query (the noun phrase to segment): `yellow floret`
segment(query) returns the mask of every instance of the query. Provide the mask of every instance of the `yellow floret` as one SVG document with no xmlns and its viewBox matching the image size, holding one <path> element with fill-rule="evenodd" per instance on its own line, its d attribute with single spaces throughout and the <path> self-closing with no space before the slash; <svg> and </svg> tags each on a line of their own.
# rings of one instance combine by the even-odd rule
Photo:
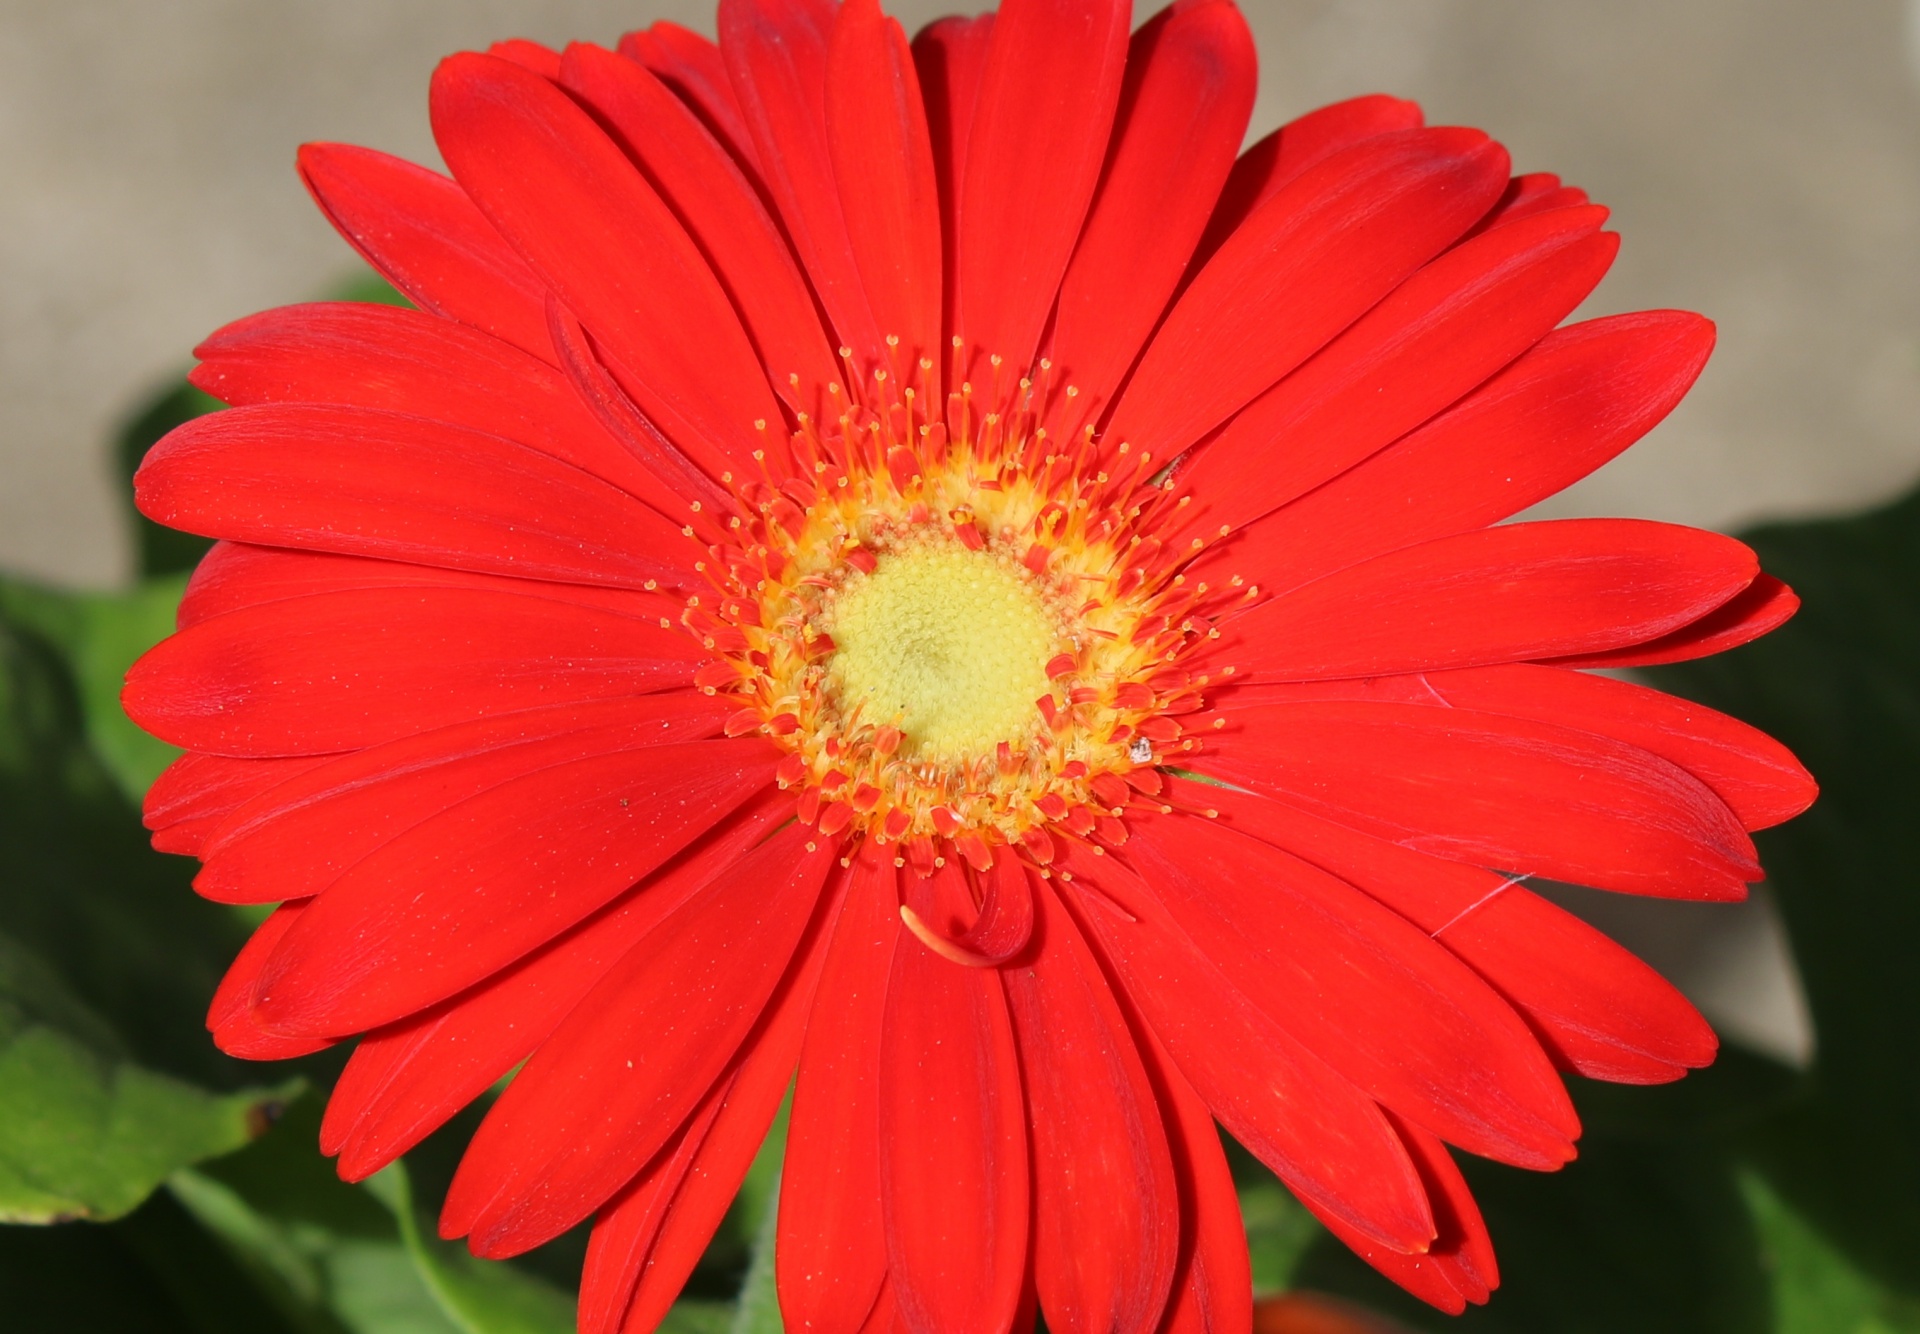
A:
<svg viewBox="0 0 1920 1334">
<path fill-rule="evenodd" d="M 930 543 L 884 554 L 871 574 L 850 583 L 832 603 L 828 628 L 836 646 L 828 673 L 844 714 L 859 705 L 862 720 L 872 725 L 891 723 L 907 737 L 902 753 L 925 760 L 951 761 L 990 754 L 1001 741 L 1020 743 L 1030 736 L 1040 717 L 1035 702 L 1049 690 L 1045 667 L 1061 640 L 1061 627 L 1024 571 L 1006 557 L 949 543 Z"/>
</svg>

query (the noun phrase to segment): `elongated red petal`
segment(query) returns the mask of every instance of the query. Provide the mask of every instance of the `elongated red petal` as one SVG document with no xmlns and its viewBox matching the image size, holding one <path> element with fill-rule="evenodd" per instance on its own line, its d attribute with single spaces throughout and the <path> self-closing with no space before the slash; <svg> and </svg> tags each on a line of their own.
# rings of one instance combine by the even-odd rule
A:
<svg viewBox="0 0 1920 1334">
<path fill-rule="evenodd" d="M 618 46 L 620 54 L 642 65 L 676 93 L 744 170 L 755 170 L 751 139 L 718 45 L 699 33 L 662 19 L 644 29 L 623 34 Z"/>
<path fill-rule="evenodd" d="M 191 752 L 174 760 L 149 787 L 143 802 L 143 823 L 154 832 L 154 846 L 160 851 L 198 855 L 208 834 L 235 810 L 262 793 L 324 761 L 311 757 L 280 759 L 238 759 Z"/>
<path fill-rule="evenodd" d="M 557 580 L 642 587 L 648 580 L 682 582 L 684 542 L 676 525 L 614 486 L 546 453 L 490 434 L 395 412 L 317 405 L 263 405 L 207 414 L 173 432 L 150 452 L 135 478 L 136 503 L 156 522 L 214 537 Z"/>
<path fill-rule="evenodd" d="M 1341 1076 L 1236 989 L 1184 932 L 1145 885 L 1110 858 L 1092 859 L 1069 849 L 1077 916 L 1112 969 L 1125 993 L 1222 1124 L 1304 1198 L 1311 1198 L 1384 1243 L 1407 1252 L 1422 1251 L 1435 1233 L 1415 1170 L 1374 1101 Z"/>
<path fill-rule="evenodd" d="M 1461 957 L 1527 1018 L 1558 1065 L 1590 1077 L 1636 1083 L 1665 1082 L 1711 1062 L 1717 1045 L 1712 1031 L 1684 996 L 1639 959 L 1584 922 L 1525 889 L 1516 878 L 1419 853 L 1258 795 L 1170 779 L 1170 798 L 1185 806 L 1217 809 L 1223 822 L 1311 861 L 1370 894 Z"/>
<path fill-rule="evenodd" d="M 1579 1124 L 1559 1078 L 1521 1019 L 1466 966 L 1416 928 L 1356 889 L 1285 852 L 1212 822 L 1179 815 L 1141 818 L 1128 857 L 1200 950 L 1246 995 L 1331 1065 L 1376 1099 L 1476 1153 L 1536 1169 L 1551 1169 L 1572 1158 Z"/>
<path fill-rule="evenodd" d="M 1379 135 L 1423 127 L 1424 115 L 1417 103 L 1375 93 L 1318 108 L 1273 131 L 1242 153 L 1233 167 L 1196 254 L 1194 263 L 1201 266 L 1261 203 L 1311 167 L 1336 152 Z"/>
<path fill-rule="evenodd" d="M 390 155 L 350 145 L 309 143 L 298 151 L 299 172 L 316 202 L 343 237 L 392 284 L 423 309 L 472 325 L 550 362 L 554 358 L 546 329 L 544 283 L 496 230 L 455 181 Z"/>
<path fill-rule="evenodd" d="M 1304 361 L 1341 330 L 1467 229 L 1497 197 L 1507 177 L 1507 153 L 1477 130 L 1414 130 L 1370 140 L 1323 161 L 1262 204 L 1199 273 L 1155 335 L 1108 425 L 1107 438 L 1169 461 Z"/>
<path fill-rule="evenodd" d="M 827 141 L 855 258 L 871 308 L 883 334 L 901 339 L 897 367 L 908 368 L 923 358 L 941 362 L 943 263 L 940 206 L 924 103 L 910 50 L 898 21 L 882 14 L 877 0 L 843 0 L 830 38 L 826 98 Z"/>
<path fill-rule="evenodd" d="M 1465 401 L 1404 439 L 1259 523 L 1193 565 L 1189 577 L 1219 579 L 1227 569 L 1276 592 L 1383 552 L 1498 522 L 1572 484 L 1621 452 L 1664 418 L 1697 377 L 1713 345 L 1713 327 L 1697 315 L 1674 312 L 1651 312 L 1596 320 L 1556 332 Z M 1498 235 L 1475 244 L 1495 246 Z"/>
<path fill-rule="evenodd" d="M 581 407 L 563 376 L 546 362 L 458 323 L 388 306 L 352 303 L 320 303 L 269 310 L 225 326 L 194 350 L 201 362 L 188 377 L 201 389 L 229 404 L 320 403 L 405 413 L 513 440 L 565 461 L 662 508 L 669 508 L 672 495 Z"/>
<path fill-rule="evenodd" d="M 970 18 L 950 16 L 936 20 L 915 35 L 911 47 L 925 104 L 936 177 L 940 195 L 943 236 L 947 237 L 943 281 L 944 319 L 942 329 L 943 340 L 955 333 L 958 276 L 954 260 L 958 234 L 958 194 L 964 179 L 967 144 L 991 37 L 993 14 L 988 13 Z"/>
<path fill-rule="evenodd" d="M 1445 701 L 1457 707 L 1526 718 L 1595 732 L 1652 752 L 1690 772 L 1721 797 L 1749 831 L 1773 826 L 1808 808 L 1818 791 L 1813 779 L 1786 748 L 1755 728 L 1711 709 L 1627 682 L 1544 666 L 1514 665 L 1434 675 L 1429 684 Z"/>
<path fill-rule="evenodd" d="M 771 795 L 757 799 L 607 908 L 522 961 L 440 1005 L 362 1037 L 330 1095 L 320 1138 L 321 1152 L 340 1155 L 340 1175 L 351 1182 L 365 1178 L 417 1144 L 531 1054 L 619 958 L 721 870 L 732 864 L 790 812 L 790 801 Z"/>
<path fill-rule="evenodd" d="M 524 1251 L 557 1235 L 607 1200 L 661 1149 L 739 1052 L 794 958 L 832 863 L 829 848 L 808 846 L 813 830 L 794 823 L 708 884 L 614 967 L 525 1066 L 477 1131 L 448 1194 L 441 1220 L 442 1236 L 468 1235 L 476 1253 L 498 1258 Z"/>
<path fill-rule="evenodd" d="M 1659 637 L 1618 649 L 1557 659 L 1557 665 L 1572 667 L 1625 668 L 1694 660 L 1740 646 L 1773 631 L 1792 617 L 1799 610 L 1800 599 L 1787 585 L 1763 572 L 1742 592 L 1695 621 Z"/>
<path fill-rule="evenodd" d="M 602 344 L 614 371 L 664 433 L 717 474 L 728 464 L 748 470 L 765 440 L 752 423 L 776 421 L 779 410 L 743 327 L 708 263 L 659 196 L 588 114 L 552 83 L 497 58 L 465 53 L 442 62 L 433 81 L 431 107 L 436 141 L 460 183 Z"/>
<path fill-rule="evenodd" d="M 252 1009 L 262 969 L 274 950 L 310 904 L 307 900 L 297 900 L 281 904 L 257 927 L 225 973 L 212 1000 L 206 1022 L 218 1049 L 241 1059 L 266 1060 L 288 1059 L 313 1053 L 331 1045 L 331 1038 L 290 1038 L 262 1029 Z"/>
<path fill-rule="evenodd" d="M 1336 1236 L 1381 1273 L 1421 1299 L 1451 1314 L 1460 1314 L 1468 1304 L 1485 1304 L 1499 1278 L 1489 1235 L 1476 1204 L 1444 1144 L 1419 1126 L 1396 1117 L 1394 1123 L 1419 1171 L 1433 1207 L 1439 1234 L 1427 1254 L 1405 1255 L 1380 1247 L 1341 1222 L 1308 1205 Z"/>
<path fill-rule="evenodd" d="M 1692 621 L 1745 588 L 1758 573 L 1757 559 L 1743 543 L 1714 533 L 1645 521 L 1596 519 L 1516 523 L 1428 541 L 1348 567 L 1262 604 L 1229 622 L 1217 651 L 1243 680 L 1276 681 L 1375 676 L 1492 664 L 1607 649 L 1645 640 Z"/>
<path fill-rule="evenodd" d="M 1734 900 L 1760 875 L 1751 842 L 1732 814 L 1699 780 L 1645 750 L 1571 728 L 1490 714 L 1400 704 L 1332 702 L 1252 705 L 1230 713 L 1237 730 L 1206 761 L 1211 774 L 1284 799 L 1403 846 L 1482 866 L 1656 896 Z"/>
<path fill-rule="evenodd" d="M 585 756 L 514 777 L 418 823 L 358 862 L 330 886 L 277 949 L 262 975 L 255 1006 L 264 1025 L 288 1034 L 339 1034 L 377 1028 L 445 999 L 517 960 L 607 903 L 771 782 L 775 757 L 762 742 L 706 741 Z"/>
<path fill-rule="evenodd" d="M 532 710 L 440 729 L 340 757 L 280 784 L 237 809 L 208 839 L 195 887 L 203 896 L 229 903 L 269 902 L 318 894 L 358 861 L 399 835 L 457 803 L 506 782 L 568 760 L 667 743 L 683 743 L 716 735 L 734 705 L 690 691 Z"/>
<path fill-rule="evenodd" d="M 1600 281 L 1617 249 L 1617 238 L 1598 231 L 1603 215 L 1599 210 L 1567 211 L 1460 245 L 1421 270 L 1301 368 L 1245 408 L 1179 472 L 1181 490 L 1193 495 L 1181 531 L 1211 535 L 1222 527 L 1238 528 L 1326 482 L 1449 406 L 1547 334 Z"/>
<path fill-rule="evenodd" d="M 884 346 L 853 250 L 828 143 L 826 113 L 828 46 L 837 8 L 830 0 L 722 0 L 718 9 L 719 43 L 766 187 L 841 344 L 849 347 L 865 361 L 880 364 Z"/>
<path fill-rule="evenodd" d="M 579 1325 L 582 1333 L 653 1330 L 666 1316 L 726 1214 L 790 1084 L 816 995 L 836 905 L 826 904 L 800 945 L 800 956 L 779 983 L 734 1067 L 716 1086 L 711 1122 L 697 1111 L 680 1141 L 669 1145 L 597 1215 L 582 1280 Z"/>
<path fill-rule="evenodd" d="M 238 756 L 325 755 L 360 748 L 465 720 L 546 705 L 647 693 L 684 686 L 705 655 L 687 635 L 645 621 L 536 596 L 467 588 L 391 587 L 282 599 L 203 621 L 160 643 L 130 669 L 121 703 L 140 726 L 184 748 Z"/>
<path fill-rule="evenodd" d="M 1017 375 L 1031 364 L 1095 189 L 1106 154 L 1126 58 L 1130 9 L 1126 0 L 1008 0 L 997 12 L 968 138 L 960 189 L 955 254 L 958 278 L 956 326 L 969 345 L 968 357 L 1000 354 Z M 955 374 L 967 373 L 964 359 Z"/>
<path fill-rule="evenodd" d="M 1026 1279 L 1030 1198 L 1027 1117 L 1013 1035 L 999 979 L 989 970 L 956 966 L 913 940 L 901 940 L 894 953 L 878 1066 L 881 1206 L 891 1276 L 904 1323 L 919 1334 L 1005 1329 L 1013 1318 Z"/>
<path fill-rule="evenodd" d="M 844 908 L 828 951 L 818 1000 L 809 1019 L 789 1125 L 775 1253 L 780 1307 L 789 1326 L 818 1334 L 853 1334 L 870 1312 L 886 1273 L 887 1257 L 880 1202 L 878 1079 L 882 1025 L 900 922 L 895 869 L 887 849 L 868 845 L 856 856 Z"/>
<path fill-rule="evenodd" d="M 635 62 L 583 43 L 568 47 L 562 69 L 562 85 L 586 101 L 642 169 L 710 262 L 743 322 L 771 382 L 784 392 L 792 373 L 817 394 L 840 374 L 807 286 L 781 233 L 736 162 L 664 83 Z M 792 404 L 817 416 L 824 405 L 813 400 Z"/>
<path fill-rule="evenodd" d="M 537 581 L 372 558 L 267 547 L 219 540 L 195 569 L 177 612 L 178 627 L 184 630 L 217 616 L 289 598 L 374 589 L 456 589 L 519 597 L 533 596 L 658 624 L 663 617 L 675 618 L 685 610 L 684 600 L 659 591 Z"/>
<path fill-rule="evenodd" d="M 1130 1030 L 1098 965 L 1068 914 L 1045 890 L 1036 895 L 1038 947 L 1003 975 L 1029 1110 L 1034 1160 L 1034 1269 L 1040 1304 L 1049 1329 L 1071 1334 L 1153 1329 L 1166 1306 L 1179 1256 L 1180 1206 L 1171 1153 L 1157 1098 Z"/>
<path fill-rule="evenodd" d="M 1158 1095 L 1181 1194 L 1181 1249 L 1173 1291 L 1158 1334 L 1224 1334 L 1249 1328 L 1252 1317 L 1252 1277 L 1239 1197 L 1210 1110 L 1179 1071 L 1151 1029 L 1136 1023 L 1142 1037 L 1141 1054 Z"/>
<path fill-rule="evenodd" d="M 1049 353 L 1059 377 L 1079 390 L 1079 398 L 1065 435 L 1106 406 L 1170 299 L 1227 176 L 1251 114 L 1256 78 L 1256 54 L 1245 21 L 1229 0 L 1186 0 L 1162 11 L 1132 36 L 1110 157 L 1061 288 Z"/>
</svg>

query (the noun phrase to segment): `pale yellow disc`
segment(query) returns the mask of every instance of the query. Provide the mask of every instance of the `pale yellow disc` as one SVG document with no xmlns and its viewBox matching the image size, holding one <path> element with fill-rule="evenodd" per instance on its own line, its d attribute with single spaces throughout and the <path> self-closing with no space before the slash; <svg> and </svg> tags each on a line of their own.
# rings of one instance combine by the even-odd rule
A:
<svg viewBox="0 0 1920 1334">
<path fill-rule="evenodd" d="M 1000 741 L 1025 742 L 1040 716 L 1035 702 L 1049 691 L 1045 665 L 1058 650 L 1060 632 L 1055 617 L 1022 570 L 1001 557 L 941 542 L 881 555 L 874 572 L 851 583 L 833 600 L 825 627 L 837 646 L 827 670 L 841 710 L 849 714 L 858 703 L 863 722 L 898 726 L 908 739 L 902 753 L 929 760 L 952 761 L 991 754 Z"/>
</svg>

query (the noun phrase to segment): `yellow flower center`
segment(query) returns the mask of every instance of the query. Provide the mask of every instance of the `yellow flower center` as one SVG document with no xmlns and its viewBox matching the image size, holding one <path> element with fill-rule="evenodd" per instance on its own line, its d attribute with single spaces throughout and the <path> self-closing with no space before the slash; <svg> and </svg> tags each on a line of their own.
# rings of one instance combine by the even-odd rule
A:
<svg viewBox="0 0 1920 1334">
<path fill-rule="evenodd" d="M 1223 601 L 1178 573 L 1185 552 L 1170 551 L 1141 518 L 1162 500 L 1151 457 L 1120 443 L 1104 457 L 1089 427 L 1068 444 L 1048 437 L 1041 385 L 996 386 L 979 403 L 965 381 L 941 402 L 925 359 L 902 375 L 875 373 L 871 388 L 850 404 L 840 384 L 825 386 L 826 420 L 801 413 L 791 439 L 796 475 L 720 479 L 732 494 L 717 512 L 695 505 L 684 532 L 705 548 L 696 564 L 713 589 L 688 598 L 683 621 L 716 656 L 694 679 L 704 689 L 740 699 L 726 731 L 763 734 L 787 751 L 776 778 L 797 796 L 797 816 L 829 837 L 858 834 L 901 849 L 896 861 L 926 874 L 954 854 L 983 871 L 1006 846 L 1044 867 L 1053 857 L 1056 835 L 1114 846 L 1126 837 L 1121 817 L 1133 791 L 1158 792 L 1154 766 L 1199 748 L 1222 720 L 1201 713 L 1212 673 L 1188 668 L 1193 649 L 1217 633 L 1200 604 Z M 1236 578 L 1225 601 L 1244 596 Z"/>
<path fill-rule="evenodd" d="M 1002 552 L 972 551 L 952 540 L 920 539 L 879 557 L 872 575 L 855 576 L 824 609 L 823 625 L 837 647 L 827 662 L 827 680 L 842 716 L 897 727 L 904 736 L 903 758 L 948 763 L 992 754 L 999 741 L 1026 743 L 1041 719 L 1036 703 L 1050 688 L 1044 666 L 1065 640 L 1064 628 L 1026 571 Z"/>
</svg>

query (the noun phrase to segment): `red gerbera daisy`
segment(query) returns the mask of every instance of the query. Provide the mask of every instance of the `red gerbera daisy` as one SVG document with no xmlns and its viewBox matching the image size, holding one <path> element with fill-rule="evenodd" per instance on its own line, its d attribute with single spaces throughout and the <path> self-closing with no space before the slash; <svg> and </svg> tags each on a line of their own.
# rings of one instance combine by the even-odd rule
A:
<svg viewBox="0 0 1920 1334">
<path fill-rule="evenodd" d="M 330 1102 L 321 1145 L 354 1180 L 392 1160 L 525 1060 L 473 1139 L 441 1220 L 487 1257 L 526 1251 L 594 1214 L 581 1328 L 646 1331 L 662 1316 L 714 1230 L 797 1069 L 776 1247 L 781 1307 L 796 1330 L 1006 1331 L 1040 1308 L 1055 1331 L 1248 1328 L 1248 1259 L 1217 1120 L 1376 1268 L 1445 1309 L 1485 1300 L 1497 1277 L 1488 1237 L 1446 1146 L 1541 1170 L 1570 1160 L 1578 1127 L 1561 1074 L 1657 1083 L 1712 1060 L 1714 1036 L 1682 997 L 1635 958 L 1523 886 L 1534 875 L 1638 894 L 1733 900 L 1760 874 L 1747 833 L 1802 810 L 1814 786 L 1782 747 L 1732 719 L 1584 669 L 1680 660 L 1748 641 L 1790 615 L 1795 598 L 1731 538 L 1647 521 L 1500 522 L 1600 466 L 1659 421 L 1696 377 L 1713 338 L 1700 316 L 1654 311 L 1559 327 L 1615 254 L 1602 209 L 1548 175 L 1512 178 L 1500 145 L 1379 96 L 1316 111 L 1238 156 L 1256 77 L 1249 33 L 1229 0 L 1181 0 L 1134 33 L 1118 0 L 1009 0 L 996 16 L 938 21 L 910 43 L 872 0 L 721 0 L 719 45 L 663 23 L 607 49 L 510 43 L 439 67 L 431 116 L 452 180 L 362 148 L 307 146 L 300 170 L 341 233 L 420 308 L 309 304 L 243 319 L 200 347 L 195 382 L 235 407 L 168 436 L 136 481 L 145 514 L 220 540 L 186 592 L 178 632 L 133 669 L 124 698 L 143 726 L 186 749 L 146 804 L 157 847 L 201 857 L 200 892 L 223 903 L 280 903 L 233 966 L 209 1019 L 224 1050 L 266 1059 L 361 1037 Z"/>
</svg>

